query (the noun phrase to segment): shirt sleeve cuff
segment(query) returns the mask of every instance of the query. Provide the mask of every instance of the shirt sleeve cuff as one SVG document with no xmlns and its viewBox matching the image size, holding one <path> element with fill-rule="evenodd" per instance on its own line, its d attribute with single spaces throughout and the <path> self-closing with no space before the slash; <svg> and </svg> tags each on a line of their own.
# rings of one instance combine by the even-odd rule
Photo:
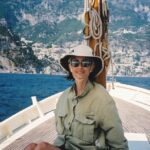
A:
<svg viewBox="0 0 150 150">
<path fill-rule="evenodd" d="M 54 142 L 54 145 L 57 147 L 62 147 L 65 143 L 65 135 L 58 135 Z"/>
</svg>

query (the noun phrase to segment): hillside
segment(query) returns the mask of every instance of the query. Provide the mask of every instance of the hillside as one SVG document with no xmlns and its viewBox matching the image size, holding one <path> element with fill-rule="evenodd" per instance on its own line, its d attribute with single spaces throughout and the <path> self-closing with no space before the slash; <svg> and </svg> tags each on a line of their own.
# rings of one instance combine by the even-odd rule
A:
<svg viewBox="0 0 150 150">
<path fill-rule="evenodd" d="M 27 43 L 22 40 L 9 29 L 6 22 L 3 20 L 1 20 L 0 25 L 0 72 L 20 73 L 51 73 L 52 68 L 54 68 L 55 72 L 59 72 L 60 71 L 60 67 L 58 64 L 54 64 L 57 62 L 55 60 L 50 57 L 49 58 L 49 59 L 44 58 L 40 60 L 36 57 L 32 48 L 32 43 Z"/>
<path fill-rule="evenodd" d="M 31 49 L 36 53 L 35 57 L 39 60 L 38 56 L 42 53 L 46 53 L 46 57 L 41 58 L 49 62 L 46 67 L 51 64 L 56 64 L 56 67 L 51 67 L 60 71 L 59 65 L 57 65 L 58 58 L 54 59 L 50 56 L 48 56 L 46 52 L 42 52 L 42 47 L 40 51 L 36 49 L 32 48 L 36 43 L 41 43 L 43 46 L 43 48 L 54 48 L 53 45 L 57 45 L 65 51 L 66 47 L 65 46 L 68 42 L 72 43 L 76 41 L 80 42 L 83 40 L 83 36 L 82 31 L 84 26 L 81 22 L 82 15 L 83 11 L 83 0 L 69 1 L 71 0 L 57 0 L 53 1 L 49 0 L 38 0 L 34 1 L 28 0 L 0 0 L 0 23 L 13 32 L 19 39 L 23 38 L 28 41 L 32 41 L 30 45 Z M 109 38 L 110 48 L 113 57 L 113 61 L 115 65 L 115 75 L 129 75 L 133 76 L 138 75 L 149 75 L 150 73 L 150 55 L 150 3 L 146 0 L 129 0 L 125 1 L 121 0 L 114 0 L 112 1 L 108 0 L 108 4 L 110 13 L 109 34 Z M 5 34 L 3 31 L 0 31 L 0 34 Z M 40 68 L 42 70 L 44 64 L 42 64 Z M 8 58 L 10 61 L 10 57 L 5 57 Z M 7 26 L 3 25 L 7 23 Z M 27 66 L 29 64 L 24 64 Z M 49 50 L 52 51 L 56 50 Z"/>
</svg>

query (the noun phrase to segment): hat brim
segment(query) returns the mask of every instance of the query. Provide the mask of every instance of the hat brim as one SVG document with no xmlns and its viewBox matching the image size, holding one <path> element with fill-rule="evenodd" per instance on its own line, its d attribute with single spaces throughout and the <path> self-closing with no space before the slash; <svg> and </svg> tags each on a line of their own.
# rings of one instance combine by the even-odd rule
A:
<svg viewBox="0 0 150 150">
<path fill-rule="evenodd" d="M 94 62 L 95 67 L 94 68 L 91 74 L 91 75 L 95 77 L 99 75 L 103 70 L 104 66 L 102 58 L 101 58 L 97 56 L 93 56 L 88 58 L 92 58 Z M 69 68 L 68 61 L 70 57 L 74 56 L 76 55 L 68 55 L 64 56 L 64 57 L 60 59 L 60 63 L 63 68 L 68 72 L 69 72 Z M 87 57 L 86 55 L 85 57 Z"/>
</svg>

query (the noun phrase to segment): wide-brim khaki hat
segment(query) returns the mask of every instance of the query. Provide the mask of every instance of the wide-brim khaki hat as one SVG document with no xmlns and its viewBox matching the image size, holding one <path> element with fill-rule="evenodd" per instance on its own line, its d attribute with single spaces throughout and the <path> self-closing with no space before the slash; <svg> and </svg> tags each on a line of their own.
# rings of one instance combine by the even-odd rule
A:
<svg viewBox="0 0 150 150">
<path fill-rule="evenodd" d="M 72 48 L 69 54 L 66 55 L 60 59 L 60 63 L 63 68 L 67 71 L 69 71 L 69 67 L 68 62 L 69 58 L 73 56 L 80 56 L 89 57 L 93 59 L 95 66 L 92 73 L 91 74 L 95 77 L 101 73 L 103 69 L 104 65 L 102 58 L 101 58 L 98 56 L 93 56 L 93 52 L 92 48 L 86 45 L 79 45 L 79 46 Z"/>
</svg>

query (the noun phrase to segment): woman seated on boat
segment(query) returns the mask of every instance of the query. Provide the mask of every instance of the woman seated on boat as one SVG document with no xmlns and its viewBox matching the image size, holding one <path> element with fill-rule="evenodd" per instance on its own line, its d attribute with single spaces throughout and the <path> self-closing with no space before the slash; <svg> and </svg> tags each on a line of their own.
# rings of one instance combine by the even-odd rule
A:
<svg viewBox="0 0 150 150">
<path fill-rule="evenodd" d="M 118 112 L 114 102 L 104 87 L 94 81 L 96 76 L 103 70 L 103 62 L 101 58 L 96 56 L 92 56 L 92 49 L 88 46 L 84 45 L 80 45 L 71 50 L 71 53 L 63 57 L 60 61 L 62 66 L 68 73 L 67 79 L 76 81 L 73 86 L 65 90 L 59 99 L 56 109 L 55 113 L 56 123 L 56 128 L 58 134 L 53 146 L 44 142 L 42 146 L 37 144 L 36 146 L 42 149 L 55 149 L 56 145 L 56 150 L 59 148 L 69 150 L 106 150 L 104 149 L 113 150 L 127 150 L 128 146 L 126 138 L 125 138 Z"/>
</svg>

